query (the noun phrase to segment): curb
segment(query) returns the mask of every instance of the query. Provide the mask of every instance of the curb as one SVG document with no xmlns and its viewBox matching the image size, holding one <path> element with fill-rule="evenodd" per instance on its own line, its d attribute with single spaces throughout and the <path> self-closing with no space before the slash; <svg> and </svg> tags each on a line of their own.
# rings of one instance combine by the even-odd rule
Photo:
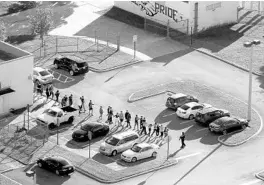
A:
<svg viewBox="0 0 264 185">
<path fill-rule="evenodd" d="M 138 61 L 136 61 L 127 63 L 120 65 L 118 65 L 114 67 L 102 69 L 92 68 L 94 67 L 89 67 L 90 69 L 90 71 L 96 72 L 98 73 L 107 72 L 122 68 L 136 64 L 141 63 L 146 61 L 140 60 Z"/>
<path fill-rule="evenodd" d="M 224 136 L 221 136 L 219 136 L 218 139 L 218 142 L 226 146 L 232 147 L 237 146 L 243 144 L 251 139 L 257 135 L 262 131 L 263 127 L 263 122 L 262 118 L 259 113 L 256 109 L 252 107 L 252 109 L 258 116 L 260 120 L 260 127 L 253 135 L 246 139 L 240 142 L 232 144 L 228 144 L 224 142 L 222 142 L 219 138 Z M 141 91 L 145 91 L 149 89 L 145 89 L 137 91 L 136 92 L 131 94 L 128 99 L 127 101 L 130 103 L 141 100 L 152 97 L 169 92 L 174 93 L 176 93 L 168 90 L 165 90 L 159 93 L 153 94 L 146 96 L 141 97 L 134 100 L 131 100 L 131 97 L 136 93 Z M 239 101 L 247 105 L 247 103 L 240 99 L 233 96 L 222 91 L 219 91 L 222 93 Z M 238 131 L 232 132 L 226 135 L 225 136 L 228 136 L 232 134 L 240 132 L 240 130 Z M 202 85 L 212 89 L 216 89 L 213 87 L 211 87 L 204 84 L 202 84 Z M 164 85 L 165 84 L 161 84 L 156 86 L 157 87 Z M 167 83 L 170 84 L 172 84 L 171 83 Z M 173 83 L 175 82 L 171 82 Z"/>
<path fill-rule="evenodd" d="M 143 172 L 139 172 L 139 173 L 123 177 L 124 178 L 121 178 L 113 180 L 105 180 L 100 178 L 96 176 L 91 174 L 88 172 L 84 170 L 79 167 L 76 166 L 76 171 L 80 173 L 93 179 L 102 183 L 109 183 L 107 184 L 115 183 L 129 179 L 146 174 L 154 171 L 170 167 L 171 166 L 176 165 L 178 162 L 178 160 L 175 160 L 171 163 L 166 165 L 162 165 L 158 167 L 154 168 L 152 168 Z"/>
<path fill-rule="evenodd" d="M 260 173 L 264 172 L 264 170 L 261 171 L 255 174 L 255 177 L 263 181 L 264 181 L 264 177 L 262 177 L 261 178 Z"/>
<path fill-rule="evenodd" d="M 237 68 L 242 70 L 246 72 L 249 72 L 249 70 L 244 67 L 241 66 L 237 64 L 235 64 L 227 60 L 221 58 L 213 54 L 211 54 L 207 52 L 201 50 L 193 47 L 190 48 L 192 48 L 196 51 L 206 55 L 214 58 L 230 65 Z M 260 77 L 264 75 L 263 74 L 256 72 L 252 71 L 252 75 L 253 74 Z"/>
</svg>

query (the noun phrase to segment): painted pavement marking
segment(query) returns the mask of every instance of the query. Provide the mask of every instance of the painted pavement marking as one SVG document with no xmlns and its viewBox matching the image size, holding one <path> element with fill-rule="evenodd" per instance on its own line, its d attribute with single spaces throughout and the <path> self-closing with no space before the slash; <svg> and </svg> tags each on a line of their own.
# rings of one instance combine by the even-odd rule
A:
<svg viewBox="0 0 264 185">
<path fill-rule="evenodd" d="M 179 160 L 191 157 L 201 154 L 203 152 L 199 152 L 191 154 L 183 156 L 182 156 L 175 158 L 175 159 Z"/>
<path fill-rule="evenodd" d="M 203 130 L 208 130 L 208 128 L 204 128 L 196 130 L 196 132 L 205 131 Z"/>
<path fill-rule="evenodd" d="M 190 123 L 188 122 L 193 122 L 193 120 L 187 120 L 189 121 L 184 121 L 179 124 L 181 124 Z"/>
<path fill-rule="evenodd" d="M 114 162 L 112 163 L 111 163 L 104 165 L 116 171 L 119 171 L 128 168 L 117 164 L 118 163 Z"/>
<path fill-rule="evenodd" d="M 263 181 L 259 179 L 256 179 L 242 184 L 239 185 L 250 185 L 255 184 Z"/>
<path fill-rule="evenodd" d="M 166 117 L 176 114 L 176 112 L 172 113 L 168 114 L 162 116 L 165 117 Z"/>
</svg>

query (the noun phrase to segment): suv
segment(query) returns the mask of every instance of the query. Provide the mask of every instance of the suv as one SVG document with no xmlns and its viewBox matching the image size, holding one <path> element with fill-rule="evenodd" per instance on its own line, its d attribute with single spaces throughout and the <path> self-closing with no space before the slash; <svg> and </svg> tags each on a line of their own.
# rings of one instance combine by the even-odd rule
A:
<svg viewBox="0 0 264 185">
<path fill-rule="evenodd" d="M 55 58 L 54 63 L 53 63 L 56 69 L 58 69 L 60 68 L 65 70 L 68 71 L 71 76 L 74 76 L 76 74 L 85 73 L 89 71 L 88 66 L 88 65 L 85 61 L 78 57 L 74 56 L 69 56 L 65 57 L 59 57 Z"/>
<path fill-rule="evenodd" d="M 210 107 L 201 110 L 196 113 L 195 120 L 196 122 L 201 124 L 202 125 L 207 126 L 212 122 L 219 118 L 224 117 L 229 117 L 230 115 L 229 111 L 223 109 L 219 109 L 214 107 Z"/>
<path fill-rule="evenodd" d="M 140 143 L 140 138 L 138 133 L 134 131 L 127 131 L 125 132 L 124 132 L 117 134 L 111 136 L 102 143 L 99 150 L 102 154 L 115 156 L 118 153 L 125 151 L 132 148 L 135 145 L 139 143 Z"/>
<path fill-rule="evenodd" d="M 197 102 L 198 104 L 199 100 L 198 99 L 192 96 L 183 94 L 182 93 L 178 93 L 176 94 L 170 95 L 167 99 L 166 103 L 166 107 L 176 110 L 177 110 L 177 108 L 187 103 L 192 102 Z"/>
<path fill-rule="evenodd" d="M 242 129 L 244 130 L 248 125 L 248 121 L 245 119 L 238 118 L 234 117 L 224 117 L 220 118 L 211 123 L 210 122 L 209 129 L 212 132 L 219 132 L 224 134 L 225 135 L 226 135 L 228 131 L 232 131 L 236 129 Z"/>
</svg>

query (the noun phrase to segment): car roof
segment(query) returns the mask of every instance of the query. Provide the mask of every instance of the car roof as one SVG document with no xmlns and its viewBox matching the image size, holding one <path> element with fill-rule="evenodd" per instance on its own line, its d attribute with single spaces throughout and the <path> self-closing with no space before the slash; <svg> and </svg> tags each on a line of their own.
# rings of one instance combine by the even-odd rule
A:
<svg viewBox="0 0 264 185">
<path fill-rule="evenodd" d="M 145 148 L 151 146 L 150 144 L 146 143 L 140 143 L 136 145 L 139 146 L 141 148 Z"/>
<path fill-rule="evenodd" d="M 184 104 L 190 107 L 193 107 L 198 105 L 202 105 L 196 102 L 190 102 L 188 103 Z"/>
<path fill-rule="evenodd" d="M 77 63 L 82 63 L 86 62 L 84 59 L 74 54 L 75 55 L 69 55 L 63 56 L 65 55 L 59 55 L 57 58 L 59 59 L 66 58 L 71 60 Z"/>
<path fill-rule="evenodd" d="M 214 107 L 209 107 L 205 108 L 201 109 L 203 110 L 197 111 L 202 114 L 206 114 L 210 112 L 218 111 L 229 112 L 227 110 Z"/>
<path fill-rule="evenodd" d="M 128 131 L 127 131 L 113 135 L 113 137 L 117 138 L 118 139 L 123 139 L 125 137 L 133 135 L 139 135 L 134 131 L 130 130 Z"/>
<path fill-rule="evenodd" d="M 102 126 L 106 125 L 105 124 L 97 122 L 87 122 L 82 126 L 80 127 L 85 127 L 89 129 L 87 130 L 89 130 L 95 127 L 103 125 Z"/>
<path fill-rule="evenodd" d="M 45 71 L 47 70 L 41 67 L 34 67 L 34 71 L 41 72 L 41 71 Z"/>
<path fill-rule="evenodd" d="M 72 165 L 68 160 L 60 156 L 48 156 L 50 157 L 45 157 L 45 159 L 50 159 L 55 160 L 65 165 Z"/>
<path fill-rule="evenodd" d="M 219 118 L 214 122 L 220 123 L 224 123 L 227 122 L 231 120 L 237 120 L 233 117 L 230 117 L 227 116 Z"/>
<path fill-rule="evenodd" d="M 174 94 L 170 96 L 171 98 L 175 99 L 187 96 L 188 95 L 186 95 L 182 93 L 176 93 L 178 94 Z"/>
<path fill-rule="evenodd" d="M 61 108 L 59 107 L 53 106 L 55 107 L 51 107 L 48 109 L 58 112 L 62 111 L 61 110 Z"/>
</svg>

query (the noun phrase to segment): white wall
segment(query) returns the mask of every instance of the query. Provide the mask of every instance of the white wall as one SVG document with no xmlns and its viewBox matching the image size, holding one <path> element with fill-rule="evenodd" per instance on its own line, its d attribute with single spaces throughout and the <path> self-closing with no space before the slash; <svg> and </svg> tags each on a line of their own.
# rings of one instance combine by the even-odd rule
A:
<svg viewBox="0 0 264 185">
<path fill-rule="evenodd" d="M 7 86 L 10 86 L 15 92 L 3 95 L 2 96 L 4 104 L 4 112 L 0 112 L 0 114 L 8 112 L 10 108 L 15 108 L 13 109 L 25 107 L 28 104 L 32 105 L 33 101 L 33 83 L 31 79 L 28 79 L 29 75 L 32 75 L 33 67 L 33 59 L 34 61 L 33 55 L 29 55 L 27 56 L 21 57 L 16 59 L 5 62 L 0 62 L 0 81 L 2 85 L 2 89 L 3 88 Z"/>
<path fill-rule="evenodd" d="M 239 1 L 204 1 L 202 2 L 198 2 L 198 32 L 211 26 L 217 25 L 225 23 L 236 22 L 237 20 L 237 8 L 239 5 Z M 192 19 L 190 21 L 190 26 L 193 26 L 194 15 L 194 11 L 190 11 L 192 15 L 191 14 Z M 215 8 L 214 12 L 213 10 L 208 10 L 208 8 L 210 9 L 210 7 L 220 5 L 216 3 L 221 3 L 219 8 Z M 194 10 L 194 3 L 196 2 L 192 2 L 193 6 L 193 10 Z"/>
<path fill-rule="evenodd" d="M 183 25 L 185 29 L 188 26 L 182 24 L 188 21 L 182 21 L 180 20 L 185 20 L 189 18 L 190 14 L 190 8 L 189 3 L 185 3 L 180 1 L 149 1 L 149 2 L 146 6 L 153 10 L 154 13 L 156 9 L 157 10 L 155 14 L 154 16 L 147 15 L 146 11 L 141 9 L 140 5 L 136 5 L 137 4 L 130 2 L 132 1 L 115 1 L 114 4 L 117 7 L 127 11 L 133 13 L 151 20 L 154 20 L 159 23 L 165 25 L 167 25 L 169 19 L 170 26 L 173 28 L 177 29 L 182 27 Z M 135 1 L 139 4 L 143 2 L 148 2 L 146 1 Z M 183 29 L 183 31 L 187 31 L 185 30 Z"/>
</svg>

